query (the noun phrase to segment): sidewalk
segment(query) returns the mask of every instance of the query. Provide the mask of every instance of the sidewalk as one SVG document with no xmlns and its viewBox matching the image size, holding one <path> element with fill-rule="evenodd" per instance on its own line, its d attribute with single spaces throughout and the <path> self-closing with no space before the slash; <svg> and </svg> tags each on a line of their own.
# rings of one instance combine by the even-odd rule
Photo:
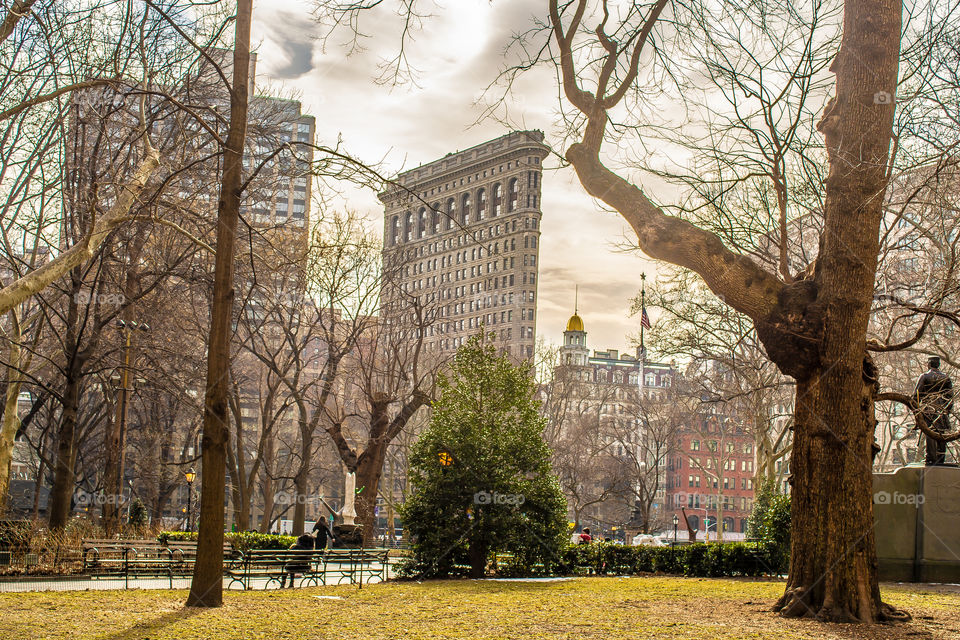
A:
<svg viewBox="0 0 960 640">
<path fill-rule="evenodd" d="M 0 593 L 48 591 L 124 590 L 125 586 L 124 578 L 111 577 L 95 578 L 88 576 L 29 576 L 22 579 L 0 578 Z M 131 577 L 128 582 L 130 589 L 170 590 L 171 581 L 167 578 L 139 578 Z M 191 582 L 190 576 L 174 577 L 172 581 L 172 589 L 189 589 Z M 264 590 L 268 582 L 267 578 L 254 578 L 250 580 L 251 590 Z M 363 584 L 381 582 L 378 577 L 364 575 Z M 234 581 L 231 590 L 240 591 L 240 585 Z M 223 583 L 225 591 L 232 580 L 225 578 Z M 391 567 L 387 568 L 388 579 L 392 575 Z M 277 583 L 273 582 L 269 589 L 277 588 Z M 298 586 L 301 580 L 297 579 Z M 341 584 L 347 584 L 346 580 Z"/>
</svg>

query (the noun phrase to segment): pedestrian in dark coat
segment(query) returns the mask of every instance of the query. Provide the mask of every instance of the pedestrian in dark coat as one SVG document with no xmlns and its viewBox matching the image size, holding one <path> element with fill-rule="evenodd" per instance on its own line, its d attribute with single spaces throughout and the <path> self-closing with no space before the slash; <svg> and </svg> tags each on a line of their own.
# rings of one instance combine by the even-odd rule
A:
<svg viewBox="0 0 960 640">
<path fill-rule="evenodd" d="M 316 522 L 313 528 L 313 532 L 315 536 L 315 549 L 320 550 L 325 549 L 329 540 L 332 546 L 336 539 L 325 518 L 321 517 Z"/>
<path fill-rule="evenodd" d="M 290 583 L 288 587 L 293 588 L 296 574 L 301 574 L 310 570 L 310 564 L 308 559 L 301 560 L 298 559 L 287 562 L 284 567 L 284 573 L 281 579 L 281 588 L 284 588 L 288 575 Z M 313 550 L 315 546 L 315 541 L 314 537 L 308 534 L 303 534 L 298 537 L 297 541 L 288 548 L 291 550 L 297 550 L 304 551 Z"/>
</svg>

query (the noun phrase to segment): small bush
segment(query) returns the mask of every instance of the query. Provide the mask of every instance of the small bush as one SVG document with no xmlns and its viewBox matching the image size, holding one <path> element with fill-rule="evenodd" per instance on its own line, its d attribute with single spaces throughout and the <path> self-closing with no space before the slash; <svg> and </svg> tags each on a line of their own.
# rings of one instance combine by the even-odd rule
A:
<svg viewBox="0 0 960 640">
<path fill-rule="evenodd" d="M 130 507 L 128 521 L 128 526 L 138 531 L 145 529 L 149 521 L 149 517 L 147 509 L 143 502 L 138 498 L 136 498 Z"/>
<path fill-rule="evenodd" d="M 585 545 L 570 545 L 564 552 L 557 573 L 580 574 L 591 572 L 601 575 L 614 574 L 666 573 L 697 577 L 752 576 L 771 575 L 777 573 L 776 550 L 773 545 L 746 543 L 701 543 L 672 547 L 627 546 L 604 543 Z"/>
<path fill-rule="evenodd" d="M 290 535 L 267 534 L 256 532 L 235 532 L 226 534 L 226 539 L 230 540 L 235 550 L 243 552 L 251 550 L 276 549 L 286 549 L 296 542 L 297 537 Z"/>
<path fill-rule="evenodd" d="M 172 541 L 197 541 L 197 532 L 173 531 L 160 531 L 157 536 L 157 541 L 161 544 L 165 545 Z"/>
<path fill-rule="evenodd" d="M 234 532 L 225 534 L 225 540 L 229 541 L 236 551 L 243 552 L 251 550 L 274 549 L 288 549 L 296 540 L 296 536 L 260 533 L 256 532 Z M 167 544 L 171 541 L 196 541 L 198 533 L 194 532 L 172 531 L 162 531 L 157 536 L 157 540 L 162 544 Z"/>
<path fill-rule="evenodd" d="M 783 573 L 787 571 L 789 566 L 791 515 L 790 498 L 787 494 L 777 494 L 775 484 L 767 479 L 760 486 L 748 524 L 747 536 L 758 540 L 769 548 L 770 560 L 778 572 Z"/>
</svg>

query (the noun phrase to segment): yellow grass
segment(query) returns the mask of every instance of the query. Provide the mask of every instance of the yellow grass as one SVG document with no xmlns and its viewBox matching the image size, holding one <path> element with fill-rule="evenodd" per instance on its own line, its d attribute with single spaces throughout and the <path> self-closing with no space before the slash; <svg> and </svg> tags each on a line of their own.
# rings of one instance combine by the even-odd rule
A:
<svg viewBox="0 0 960 640">
<path fill-rule="evenodd" d="M 184 591 L 136 591 L 0 594 L 0 638 L 101 640 L 166 639 L 372 639 L 399 638 L 516 639 L 593 638 L 606 640 L 645 638 L 804 640 L 826 638 L 833 639 L 960 638 L 960 593 L 955 589 L 888 585 L 884 590 L 885 600 L 914 614 L 914 621 L 905 625 L 824 625 L 810 620 L 785 620 L 768 611 L 784 587 L 781 581 L 724 580 L 664 577 L 588 578 L 549 583 L 470 581 L 399 582 L 366 586 L 321 587 L 283 591 L 227 592 L 224 607 L 212 610 L 186 609 Z M 337 596 L 343 599 L 319 598 L 315 596 Z"/>
</svg>

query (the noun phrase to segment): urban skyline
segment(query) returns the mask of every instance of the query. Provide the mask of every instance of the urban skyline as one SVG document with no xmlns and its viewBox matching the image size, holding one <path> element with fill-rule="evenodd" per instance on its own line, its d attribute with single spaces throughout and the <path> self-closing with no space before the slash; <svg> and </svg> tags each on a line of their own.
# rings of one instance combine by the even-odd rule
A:
<svg viewBox="0 0 960 640">
<path fill-rule="evenodd" d="M 555 123 L 556 96 L 550 76 L 535 74 L 506 100 L 512 114 L 508 125 L 489 118 L 476 123 L 484 109 L 472 92 L 496 78 L 496 68 L 488 66 L 489 49 L 505 46 L 514 28 L 540 7 L 526 0 L 508 5 L 471 0 L 452 11 L 438 12 L 430 21 L 431 37 L 412 43 L 411 55 L 418 70 L 415 82 L 393 87 L 374 85 L 379 63 L 389 49 L 364 50 L 344 59 L 342 48 L 330 42 L 325 49 L 317 39 L 318 27 L 299 0 L 284 0 L 276 5 L 255 7 L 254 40 L 260 44 L 260 81 L 277 83 L 303 103 L 305 111 L 317 116 L 319 141 L 331 142 L 341 135 L 344 147 L 363 160 L 382 163 L 382 174 L 394 176 L 508 133 L 514 129 L 543 129 L 547 144 L 555 146 L 543 165 L 542 224 L 537 311 L 538 336 L 558 346 L 559 334 L 547 328 L 563 326 L 574 308 L 574 287 L 580 286 L 580 308 L 591 311 L 594 343 L 628 346 L 628 337 L 639 331 L 639 317 L 630 317 L 630 301 L 639 291 L 639 273 L 646 272 L 651 283 L 656 278 L 657 264 L 637 252 L 619 249 L 633 234 L 621 218 L 602 210 L 583 191 L 571 168 L 559 168 L 558 149 L 562 149 Z M 383 206 L 372 191 L 347 188 L 330 202 L 365 215 L 372 230 L 382 233 Z M 370 34 L 381 34 L 384 45 L 395 32 L 388 16 L 370 22 Z M 658 315 L 656 308 L 647 309 L 655 321 Z M 333 123 L 334 129 L 325 130 L 323 122 Z"/>
</svg>

